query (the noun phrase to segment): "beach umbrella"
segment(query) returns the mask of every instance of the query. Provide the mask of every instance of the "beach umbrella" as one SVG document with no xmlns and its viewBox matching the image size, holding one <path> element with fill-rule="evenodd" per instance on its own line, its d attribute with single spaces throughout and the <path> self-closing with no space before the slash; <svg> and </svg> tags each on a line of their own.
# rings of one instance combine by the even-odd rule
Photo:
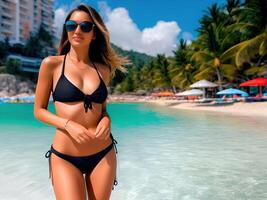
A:
<svg viewBox="0 0 267 200">
<path fill-rule="evenodd" d="M 203 90 L 203 98 L 205 98 L 205 88 L 217 87 L 218 85 L 209 81 L 208 81 L 204 79 L 202 80 L 201 80 L 197 82 L 193 83 L 195 84 L 190 85 L 190 88 L 202 88 Z"/>
<path fill-rule="evenodd" d="M 228 89 L 223 90 L 216 93 L 218 95 L 232 95 L 237 94 L 243 96 L 247 96 L 249 95 L 245 92 L 241 90 L 232 88 L 228 88 Z"/>
<path fill-rule="evenodd" d="M 174 96 L 174 93 L 173 92 L 165 91 L 164 92 L 152 93 L 152 96 L 161 97 L 167 97 Z"/>
<path fill-rule="evenodd" d="M 203 91 L 198 89 L 190 89 L 192 90 L 188 90 L 178 93 L 174 94 L 177 96 L 196 96 L 203 95 Z"/>
<path fill-rule="evenodd" d="M 254 79 L 244 82 L 240 84 L 241 88 L 243 86 L 258 86 L 259 88 L 259 92 L 261 97 L 262 95 L 262 91 L 261 86 L 267 85 L 267 79 L 265 78 L 258 78 Z"/>
<path fill-rule="evenodd" d="M 190 88 L 204 88 L 217 87 L 218 85 L 209 81 L 208 81 L 204 79 L 205 80 L 200 80 L 200 81 L 193 83 L 195 84 L 190 85 Z"/>
<path fill-rule="evenodd" d="M 254 79 L 241 83 L 240 86 L 262 86 L 267 85 L 267 79 L 265 78 L 258 78 Z"/>
</svg>

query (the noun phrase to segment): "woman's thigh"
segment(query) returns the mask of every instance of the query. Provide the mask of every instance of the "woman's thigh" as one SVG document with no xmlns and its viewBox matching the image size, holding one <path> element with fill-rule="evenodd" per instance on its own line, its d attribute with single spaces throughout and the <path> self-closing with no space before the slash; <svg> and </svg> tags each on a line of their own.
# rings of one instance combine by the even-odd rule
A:
<svg viewBox="0 0 267 200">
<path fill-rule="evenodd" d="M 60 158 L 52 153 L 51 158 L 51 172 L 52 172 L 51 176 L 53 184 L 53 186 L 55 194 L 57 200 L 86 200 L 86 188 L 84 178 L 81 172 L 77 168 L 67 161 L 61 158 Z"/>
<path fill-rule="evenodd" d="M 90 175 L 86 175 L 86 182 L 89 200 L 108 200 L 110 196 L 115 178 L 116 176 L 116 169 L 117 165 L 116 156 L 114 148 L 112 148 L 101 160 L 93 170 Z"/>
</svg>

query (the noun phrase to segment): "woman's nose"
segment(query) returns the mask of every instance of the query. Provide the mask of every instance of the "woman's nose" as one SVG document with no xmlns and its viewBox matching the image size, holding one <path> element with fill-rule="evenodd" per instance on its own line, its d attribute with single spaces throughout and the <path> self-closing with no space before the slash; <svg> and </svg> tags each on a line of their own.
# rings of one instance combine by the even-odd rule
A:
<svg viewBox="0 0 267 200">
<path fill-rule="evenodd" d="M 75 30 L 75 32 L 79 32 L 77 33 L 82 32 L 81 27 L 80 29 L 80 25 L 78 25 Z"/>
</svg>

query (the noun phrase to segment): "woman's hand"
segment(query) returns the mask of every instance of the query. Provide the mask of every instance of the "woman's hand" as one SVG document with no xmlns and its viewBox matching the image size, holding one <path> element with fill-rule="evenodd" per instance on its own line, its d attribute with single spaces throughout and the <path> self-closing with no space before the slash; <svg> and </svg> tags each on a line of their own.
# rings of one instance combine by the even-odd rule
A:
<svg viewBox="0 0 267 200">
<path fill-rule="evenodd" d="M 97 126 L 96 130 L 95 135 L 96 138 L 103 139 L 107 140 L 110 135 L 110 128 L 111 122 L 109 117 L 108 116 L 104 116 L 100 121 Z"/>
<path fill-rule="evenodd" d="M 65 129 L 70 135 L 77 143 L 81 144 L 85 143 L 89 141 L 95 137 L 91 132 L 81 125 L 80 124 L 73 121 L 68 121 L 65 126 Z"/>
</svg>

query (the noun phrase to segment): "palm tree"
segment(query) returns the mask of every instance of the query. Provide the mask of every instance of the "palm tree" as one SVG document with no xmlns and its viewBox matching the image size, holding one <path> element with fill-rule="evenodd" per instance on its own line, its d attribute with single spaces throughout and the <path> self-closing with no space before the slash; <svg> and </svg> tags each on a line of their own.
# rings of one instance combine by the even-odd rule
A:
<svg viewBox="0 0 267 200">
<path fill-rule="evenodd" d="M 200 50 L 195 52 L 191 57 L 191 61 L 194 61 L 199 66 L 198 73 L 193 77 L 197 80 L 204 79 L 209 79 L 215 75 L 217 78 L 220 91 L 222 88 L 222 78 L 226 78 L 231 81 L 233 80 L 236 72 L 236 66 L 230 63 L 223 63 L 221 56 L 225 49 L 226 49 L 224 40 L 225 40 L 226 31 L 225 27 L 228 22 L 225 13 L 223 13 L 217 5 L 218 4 L 213 4 L 208 10 L 206 15 L 200 20 L 201 26 L 199 30 L 200 34 L 198 41 L 193 45 L 200 46 Z"/>
<path fill-rule="evenodd" d="M 154 62 L 152 59 L 151 61 L 143 66 L 140 71 L 140 84 L 144 90 L 149 90 L 153 88 L 154 86 L 152 82 L 152 81 L 154 74 L 153 70 L 154 66 Z"/>
<path fill-rule="evenodd" d="M 152 84 L 156 86 L 156 87 L 163 88 L 169 88 L 171 84 L 169 83 L 171 82 L 170 79 L 168 72 L 168 69 L 169 63 L 167 59 L 164 55 L 162 55 L 158 54 L 154 61 L 153 76 Z"/>
<path fill-rule="evenodd" d="M 178 47 L 174 52 L 173 50 L 174 56 L 173 63 L 170 65 L 169 70 L 169 77 L 170 75 L 172 85 L 180 88 L 183 89 L 187 87 L 193 83 L 193 77 L 195 69 L 191 63 L 190 64 L 189 55 L 189 49 L 186 43 L 187 42 L 182 39 L 180 39 Z"/>
<path fill-rule="evenodd" d="M 267 28 L 266 31 L 259 35 L 251 39 L 242 42 L 230 48 L 222 54 L 222 56 L 223 60 L 227 60 L 231 59 L 234 60 L 235 64 L 239 70 L 243 69 L 246 63 L 253 67 L 253 69 L 249 69 L 248 74 L 260 74 L 266 70 L 267 70 L 266 63 L 267 65 L 267 57 L 266 59 L 267 51 Z"/>
<path fill-rule="evenodd" d="M 211 23 L 215 24 L 215 26 L 218 26 L 223 21 L 225 21 L 225 16 L 221 11 L 220 6 L 219 8 L 216 2 L 206 9 L 204 16 L 200 19 L 200 27 L 197 31 L 201 34 L 206 32 L 207 28 L 209 27 Z"/>
<path fill-rule="evenodd" d="M 236 21 L 235 16 L 235 12 L 238 10 L 240 10 L 240 6 L 241 6 L 240 0 L 227 0 L 226 6 L 225 6 L 228 13 L 228 14 L 233 21 Z"/>
<path fill-rule="evenodd" d="M 246 21 L 249 22 L 254 25 L 254 29 L 252 30 L 251 31 L 253 35 L 251 36 L 254 37 L 260 34 L 266 30 L 267 22 L 267 11 L 266 13 L 267 7 L 267 1 L 265 0 L 245 0 L 244 6 L 245 6 L 244 10 L 246 17 Z"/>
<path fill-rule="evenodd" d="M 266 12 L 267 8 L 267 0 L 245 0 L 244 7 L 243 11 L 245 14 L 244 24 L 247 24 L 246 29 L 245 35 L 247 36 L 247 40 L 241 42 L 233 46 L 226 51 L 222 56 L 224 60 L 228 60 L 232 59 L 234 63 L 235 63 L 239 70 L 243 70 L 247 65 L 252 66 L 250 69 L 245 70 L 245 74 L 250 75 L 254 74 L 259 75 L 263 74 L 267 69 L 266 64 L 267 66 L 267 16 Z"/>
</svg>

